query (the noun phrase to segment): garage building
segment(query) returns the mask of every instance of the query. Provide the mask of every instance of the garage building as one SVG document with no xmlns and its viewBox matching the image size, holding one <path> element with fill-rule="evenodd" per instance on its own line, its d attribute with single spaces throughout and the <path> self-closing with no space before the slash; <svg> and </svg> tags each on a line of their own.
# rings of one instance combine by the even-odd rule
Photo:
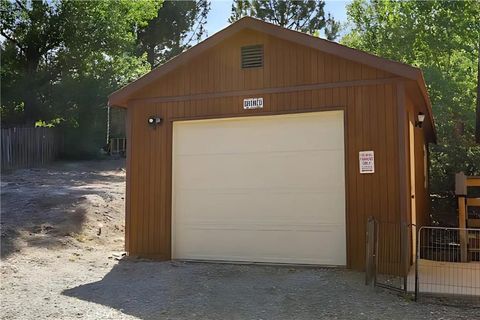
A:
<svg viewBox="0 0 480 320">
<path fill-rule="evenodd" d="M 421 225 L 428 222 L 428 143 L 436 141 L 430 103 L 421 70 L 309 35 L 286 29 L 251 18 L 243 18 L 111 95 L 108 105 L 127 108 L 127 141 L 126 251 L 131 255 L 165 260 L 182 259 L 330 265 L 337 265 L 362 270 L 365 264 L 366 223 L 370 215 L 382 221 Z"/>
</svg>

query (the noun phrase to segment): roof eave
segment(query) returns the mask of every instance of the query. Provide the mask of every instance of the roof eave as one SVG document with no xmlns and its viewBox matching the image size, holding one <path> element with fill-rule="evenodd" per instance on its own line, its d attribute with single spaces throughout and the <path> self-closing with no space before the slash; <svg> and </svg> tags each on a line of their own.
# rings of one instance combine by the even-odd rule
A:
<svg viewBox="0 0 480 320">
<path fill-rule="evenodd" d="M 425 80 L 423 74 L 423 73 L 419 68 L 418 70 L 417 83 L 419 87 L 422 94 L 425 105 L 425 108 L 427 112 L 431 128 L 431 135 L 432 137 L 431 142 L 436 144 L 437 142 L 437 135 L 433 113 L 432 107 L 427 88 L 426 89 Z"/>
</svg>

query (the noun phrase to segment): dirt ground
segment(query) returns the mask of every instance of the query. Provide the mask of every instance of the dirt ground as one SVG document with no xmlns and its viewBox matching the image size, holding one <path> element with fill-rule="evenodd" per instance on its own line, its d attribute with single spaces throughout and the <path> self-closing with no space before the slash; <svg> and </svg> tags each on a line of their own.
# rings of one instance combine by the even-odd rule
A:
<svg viewBox="0 0 480 320">
<path fill-rule="evenodd" d="M 237 265 L 173 262 L 156 262 L 122 258 L 124 238 L 124 205 L 125 173 L 123 160 L 90 162 L 54 163 L 48 168 L 19 170 L 1 175 L 1 249 L 0 318 L 5 319 L 414 319 L 480 319 L 480 308 L 476 306 L 448 306 L 437 301 L 416 303 L 386 291 L 363 286 L 363 274 L 342 269 L 282 267 L 278 266 Z"/>
</svg>

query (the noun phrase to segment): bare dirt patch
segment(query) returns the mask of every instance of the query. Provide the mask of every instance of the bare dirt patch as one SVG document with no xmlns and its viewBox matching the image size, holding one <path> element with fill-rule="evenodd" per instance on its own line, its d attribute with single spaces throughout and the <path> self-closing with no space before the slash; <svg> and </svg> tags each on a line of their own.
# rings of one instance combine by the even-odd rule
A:
<svg viewBox="0 0 480 320">
<path fill-rule="evenodd" d="M 103 250 L 122 250 L 123 242 L 125 175 L 124 162 L 121 160 L 111 161 L 80 162 L 72 163 L 58 163 L 48 168 L 18 170 L 12 173 L 2 175 L 2 196 L 1 200 L 2 224 L 2 246 L 1 250 L 2 258 L 6 258 L 15 253 L 30 247 L 43 247 L 49 249 L 68 246 L 82 249 L 86 247 L 101 245 Z"/>
<path fill-rule="evenodd" d="M 123 160 L 72 162 L 57 162 L 46 168 L 24 169 L 2 174 L 1 189 L 1 272 L 2 280 L 0 286 L 2 319 L 24 319 L 50 317 L 71 318 L 75 308 L 68 311 L 70 305 L 52 302 L 61 300 L 61 291 L 68 287 L 68 283 L 84 278 L 88 275 L 105 273 L 121 256 L 124 249 L 124 216 L 125 168 Z M 117 318 L 118 312 L 112 311 L 112 318 Z M 84 313 L 78 311 L 79 316 Z"/>
</svg>

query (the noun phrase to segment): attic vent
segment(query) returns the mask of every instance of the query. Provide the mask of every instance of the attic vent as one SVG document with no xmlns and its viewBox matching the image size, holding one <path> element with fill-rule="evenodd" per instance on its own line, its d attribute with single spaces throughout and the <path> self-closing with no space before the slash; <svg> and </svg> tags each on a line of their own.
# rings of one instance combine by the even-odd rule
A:
<svg viewBox="0 0 480 320">
<path fill-rule="evenodd" d="M 247 46 L 241 47 L 241 64 L 242 68 L 250 68 L 263 67 L 263 45 L 250 45 L 252 46 Z"/>
</svg>

